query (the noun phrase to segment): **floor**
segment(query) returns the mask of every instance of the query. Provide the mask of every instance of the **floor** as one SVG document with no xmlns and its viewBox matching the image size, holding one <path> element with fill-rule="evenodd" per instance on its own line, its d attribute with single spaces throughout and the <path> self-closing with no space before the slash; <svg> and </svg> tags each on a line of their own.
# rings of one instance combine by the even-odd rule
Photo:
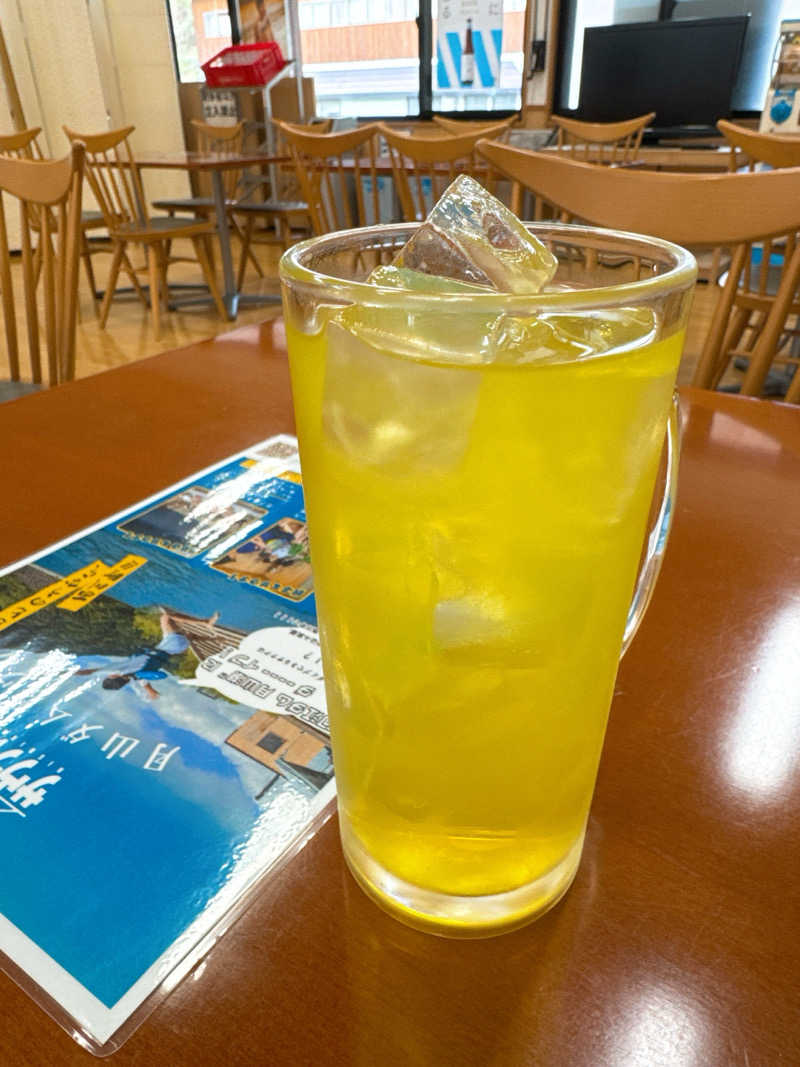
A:
<svg viewBox="0 0 800 1067">
<path fill-rule="evenodd" d="M 134 293 L 120 294 L 113 300 L 106 329 L 101 329 L 95 313 L 87 281 L 82 271 L 80 281 L 80 319 L 77 330 L 76 377 L 84 377 L 164 351 L 196 342 L 233 329 L 238 325 L 262 321 L 280 314 L 280 303 L 243 309 L 234 323 L 221 321 L 213 307 L 198 307 L 172 312 L 163 318 L 161 338 L 155 341 L 149 313 Z M 696 291 L 678 384 L 690 383 L 713 311 L 717 289 L 700 283 Z M 244 292 L 278 296 L 277 266 L 281 250 L 274 243 L 255 246 L 255 251 L 265 275 L 262 280 L 250 264 L 246 277 Z M 196 284 L 202 281 L 198 267 L 190 263 L 179 263 L 170 268 L 170 281 Z M 94 256 L 97 285 L 104 284 L 110 256 L 102 254 Z M 0 363 L 0 378 L 5 376 Z M 15 264 L 16 275 L 21 268 Z"/>
<path fill-rule="evenodd" d="M 213 306 L 185 308 L 162 317 L 161 336 L 157 342 L 154 338 L 150 314 L 133 292 L 116 296 L 112 303 L 106 328 L 101 329 L 95 313 L 86 277 L 82 270 L 80 282 L 80 319 L 77 330 L 76 351 L 76 377 L 83 377 L 168 350 L 187 345 L 234 329 L 239 325 L 262 321 L 280 314 L 280 301 L 259 307 L 242 308 L 235 322 L 222 321 Z M 252 264 L 248 265 L 243 292 L 279 297 L 277 267 L 282 249 L 276 244 L 255 245 L 254 250 L 265 276 L 261 280 Z M 169 283 L 202 284 L 202 275 L 195 263 L 177 263 L 169 269 Z M 100 254 L 93 257 L 97 286 L 103 288 L 110 259 L 110 255 Z M 185 253 L 176 242 L 176 256 Z M 123 274 L 120 285 L 128 284 Z"/>
</svg>

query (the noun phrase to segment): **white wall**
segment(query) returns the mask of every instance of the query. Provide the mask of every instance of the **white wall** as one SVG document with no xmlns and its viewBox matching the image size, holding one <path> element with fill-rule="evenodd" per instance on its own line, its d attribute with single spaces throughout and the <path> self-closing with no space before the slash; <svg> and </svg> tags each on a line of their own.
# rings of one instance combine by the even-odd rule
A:
<svg viewBox="0 0 800 1067">
<path fill-rule="evenodd" d="M 169 36 L 166 5 L 162 0 L 104 0 L 110 36 L 116 60 L 116 68 L 125 123 L 137 126 L 131 142 L 135 151 L 173 152 L 184 150 L 184 139 L 177 85 Z M 149 170 L 144 172 L 146 193 L 151 198 L 189 195 L 188 179 L 184 171 Z"/>
<path fill-rule="evenodd" d="M 100 132 L 121 125 L 136 125 L 132 141 L 135 151 L 173 152 L 185 148 L 164 0 L 23 0 L 0 0 L 0 19 L 28 126 L 41 125 L 44 131 L 40 141 L 44 152 L 57 157 L 66 153 L 69 144 L 61 129 L 64 124 L 83 133 Z M 180 171 L 147 171 L 144 176 L 148 198 L 189 195 L 187 174 Z M 4 89 L 0 85 L 0 131 L 11 132 L 13 127 Z"/>
</svg>

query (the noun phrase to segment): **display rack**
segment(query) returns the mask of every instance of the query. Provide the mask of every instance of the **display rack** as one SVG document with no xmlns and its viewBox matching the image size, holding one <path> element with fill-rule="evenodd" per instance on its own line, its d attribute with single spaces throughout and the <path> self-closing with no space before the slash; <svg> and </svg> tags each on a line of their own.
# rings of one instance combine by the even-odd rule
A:
<svg viewBox="0 0 800 1067">
<path fill-rule="evenodd" d="M 770 85 L 759 128 L 761 132 L 800 136 L 800 20 L 785 20 L 780 22 L 780 30 L 773 53 Z"/>
</svg>

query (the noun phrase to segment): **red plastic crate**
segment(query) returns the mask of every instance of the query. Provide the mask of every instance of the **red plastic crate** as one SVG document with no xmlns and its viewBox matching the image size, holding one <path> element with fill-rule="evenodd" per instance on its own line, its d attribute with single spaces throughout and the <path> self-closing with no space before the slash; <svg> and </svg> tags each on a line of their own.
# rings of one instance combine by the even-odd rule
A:
<svg viewBox="0 0 800 1067">
<path fill-rule="evenodd" d="M 225 48 L 202 66 L 208 86 L 214 88 L 236 87 L 267 84 L 286 64 L 279 45 L 275 42 L 267 42 L 230 46 Z"/>
</svg>

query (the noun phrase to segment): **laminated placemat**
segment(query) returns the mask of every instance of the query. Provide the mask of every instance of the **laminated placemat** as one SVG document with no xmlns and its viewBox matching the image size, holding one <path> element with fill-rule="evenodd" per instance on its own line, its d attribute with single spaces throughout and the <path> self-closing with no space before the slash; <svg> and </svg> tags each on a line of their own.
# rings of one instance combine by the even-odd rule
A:
<svg viewBox="0 0 800 1067">
<path fill-rule="evenodd" d="M 327 815 L 334 786 L 299 463 L 295 438 L 282 435 L 260 443 L 42 552 L 0 571 L 0 847 L 4 860 L 0 891 L 0 950 L 4 969 L 80 1043 L 99 1055 L 115 1050 L 245 908 L 260 883 L 297 851 Z"/>
</svg>

